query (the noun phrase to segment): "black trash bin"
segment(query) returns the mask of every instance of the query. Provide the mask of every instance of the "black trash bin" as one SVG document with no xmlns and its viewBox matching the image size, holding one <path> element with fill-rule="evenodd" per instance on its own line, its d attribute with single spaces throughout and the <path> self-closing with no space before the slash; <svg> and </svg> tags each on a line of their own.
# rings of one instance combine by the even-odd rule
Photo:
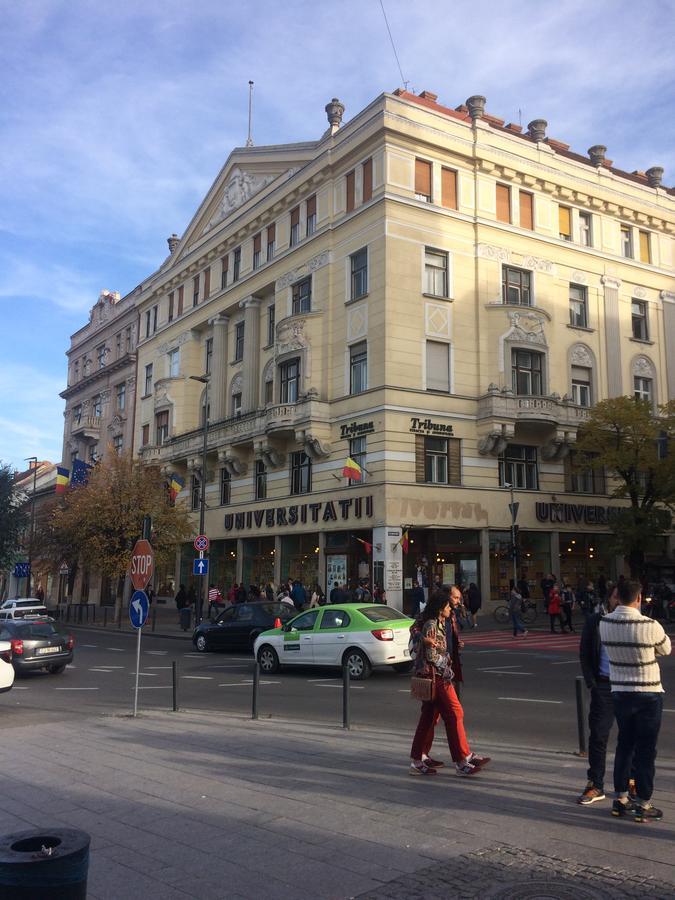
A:
<svg viewBox="0 0 675 900">
<path fill-rule="evenodd" d="M 182 630 L 186 631 L 190 629 L 191 623 L 191 610 L 189 607 L 185 607 L 180 610 L 180 625 Z"/>
<path fill-rule="evenodd" d="M 34 829 L 17 832 L 0 837 L 0 900 L 86 900 L 90 836 L 84 832 L 76 829 L 55 828 L 40 831 Z"/>
</svg>

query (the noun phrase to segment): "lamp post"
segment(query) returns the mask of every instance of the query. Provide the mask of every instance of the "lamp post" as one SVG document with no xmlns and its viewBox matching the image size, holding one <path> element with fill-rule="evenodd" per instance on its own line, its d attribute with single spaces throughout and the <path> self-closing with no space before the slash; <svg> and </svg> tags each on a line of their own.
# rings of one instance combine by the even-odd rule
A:
<svg viewBox="0 0 675 900">
<path fill-rule="evenodd" d="M 33 464 L 33 487 L 31 499 L 31 511 L 29 539 L 28 558 L 28 572 L 26 590 L 26 597 L 30 597 L 31 579 L 32 581 L 32 561 L 33 541 L 35 514 L 35 499 L 37 471 L 37 464 L 38 460 L 35 455 L 24 460 Z"/>
<path fill-rule="evenodd" d="M 518 512 L 518 505 L 514 499 L 514 491 L 513 484 L 505 482 L 504 487 L 509 489 L 510 493 L 510 502 L 509 507 L 511 515 L 511 544 L 512 562 L 514 587 L 517 587 L 517 558 L 516 535 L 516 520 Z"/>
<path fill-rule="evenodd" d="M 201 484 L 200 501 L 200 515 L 199 534 L 204 534 L 205 524 L 207 467 L 207 450 L 209 415 L 208 398 L 208 388 L 210 379 L 208 375 L 197 376 L 192 374 L 189 378 L 205 385 L 204 398 L 204 412 L 203 435 Z M 196 624 L 202 621 L 202 613 L 207 600 L 208 580 L 205 576 L 201 575 L 202 582 L 198 596 L 195 614 Z"/>
</svg>

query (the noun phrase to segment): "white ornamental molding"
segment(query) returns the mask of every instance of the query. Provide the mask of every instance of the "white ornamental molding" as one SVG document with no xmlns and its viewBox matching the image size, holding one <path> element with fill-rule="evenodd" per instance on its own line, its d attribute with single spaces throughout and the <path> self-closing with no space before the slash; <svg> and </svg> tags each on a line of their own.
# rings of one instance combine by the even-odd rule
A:
<svg viewBox="0 0 675 900">
<path fill-rule="evenodd" d="M 588 277 L 587 273 L 578 270 L 574 270 L 571 274 L 571 281 L 574 283 L 582 284 L 586 285 L 588 282 Z"/>
<path fill-rule="evenodd" d="M 496 246 L 480 243 L 479 242 L 476 252 L 477 256 L 484 258 L 506 263 L 509 261 L 509 253 L 506 249 Z"/>
<path fill-rule="evenodd" d="M 277 331 L 277 341 L 275 349 L 275 356 L 279 357 L 289 352 L 305 349 L 310 345 L 304 332 L 305 326 L 305 320 L 301 319 L 279 324 Z"/>
<path fill-rule="evenodd" d="M 589 348 L 582 344 L 575 344 L 570 351 L 570 360 L 572 365 L 590 368 L 593 366 L 593 356 Z"/>
<path fill-rule="evenodd" d="M 242 393 L 243 383 L 243 378 L 241 373 L 237 373 L 232 380 L 231 385 L 231 395 Z"/>
<path fill-rule="evenodd" d="M 653 363 L 645 356 L 638 356 L 633 360 L 632 369 L 633 375 L 641 377 L 653 377 L 655 369 Z"/>
<path fill-rule="evenodd" d="M 675 293 L 664 290 L 662 290 L 659 295 L 662 300 L 667 303 L 675 303 Z"/>
<path fill-rule="evenodd" d="M 532 256 L 523 256 L 522 263 L 523 267 L 548 274 L 554 274 L 555 270 L 553 263 L 549 260 Z"/>
<path fill-rule="evenodd" d="M 278 292 L 288 287 L 300 279 L 307 274 L 307 267 L 304 265 L 288 272 L 281 276 L 275 283 L 275 292 Z"/>
<path fill-rule="evenodd" d="M 601 282 L 603 286 L 610 289 L 619 290 L 622 283 L 620 279 L 606 275 L 602 275 L 601 278 Z"/>
<path fill-rule="evenodd" d="M 646 299 L 647 295 L 647 291 L 642 287 L 639 286 L 634 288 L 632 293 L 635 298 L 640 299 Z"/>
<path fill-rule="evenodd" d="M 512 326 L 505 336 L 505 340 L 539 344 L 547 346 L 544 330 L 545 321 L 544 317 L 533 313 L 523 313 L 516 311 L 509 311 L 509 317 Z"/>
<path fill-rule="evenodd" d="M 217 211 L 202 233 L 205 233 L 222 221 L 231 213 L 260 191 L 275 179 L 276 175 L 256 175 L 245 171 L 236 166 L 232 170 L 228 180 L 225 185 L 221 202 Z"/>
<path fill-rule="evenodd" d="M 330 260 L 330 255 L 329 251 L 324 251 L 311 259 L 310 259 L 307 265 L 309 272 L 314 272 L 328 264 Z"/>
</svg>

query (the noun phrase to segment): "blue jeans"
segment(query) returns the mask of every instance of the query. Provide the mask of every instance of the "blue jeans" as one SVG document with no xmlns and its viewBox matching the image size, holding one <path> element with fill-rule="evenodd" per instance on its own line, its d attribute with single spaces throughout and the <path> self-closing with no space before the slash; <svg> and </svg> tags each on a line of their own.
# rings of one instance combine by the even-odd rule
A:
<svg viewBox="0 0 675 900">
<path fill-rule="evenodd" d="M 513 628 L 513 637 L 517 636 L 518 632 L 524 633 L 526 630 L 525 626 L 521 618 L 519 613 L 515 611 L 511 613 L 511 617 Z"/>
<path fill-rule="evenodd" d="M 614 787 L 617 794 L 628 791 L 628 783 L 632 767 L 635 776 L 637 797 L 641 800 L 648 801 L 652 798 L 655 768 L 656 746 L 661 723 L 663 704 L 663 693 L 626 692 L 611 692 L 618 729 L 618 737 L 614 767 Z"/>
</svg>

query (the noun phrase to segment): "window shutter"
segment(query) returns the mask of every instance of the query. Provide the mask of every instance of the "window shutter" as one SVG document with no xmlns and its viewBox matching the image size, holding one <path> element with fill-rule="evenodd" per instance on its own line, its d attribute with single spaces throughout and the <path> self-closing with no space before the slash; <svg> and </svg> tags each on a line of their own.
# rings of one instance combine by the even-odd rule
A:
<svg viewBox="0 0 675 900">
<path fill-rule="evenodd" d="M 253 241 L 253 249 L 254 253 L 259 253 L 261 249 L 261 234 L 259 233 L 254 236 Z"/>
<path fill-rule="evenodd" d="M 640 231 L 639 234 L 640 260 L 644 263 L 650 263 L 650 257 L 649 236 L 648 232 Z"/>
<path fill-rule="evenodd" d="M 570 209 L 567 207 L 559 206 L 559 234 L 563 237 L 567 239 L 571 237 L 571 226 Z"/>
<path fill-rule="evenodd" d="M 346 175 L 346 211 L 349 212 L 353 211 L 355 207 L 355 173 L 352 171 Z"/>
<path fill-rule="evenodd" d="M 441 171 L 442 181 L 442 206 L 446 208 L 457 209 L 457 172 L 443 167 Z"/>
<path fill-rule="evenodd" d="M 267 244 L 274 243 L 276 238 L 276 227 L 275 223 L 273 223 L 267 227 Z"/>
<path fill-rule="evenodd" d="M 577 381 L 588 383 L 590 384 L 591 378 L 591 371 L 588 367 L 571 366 L 571 374 L 572 380 Z"/>
<path fill-rule="evenodd" d="M 449 344 L 433 341 L 426 341 L 426 384 L 427 390 L 443 391 L 447 393 L 450 389 L 449 376 Z"/>
<path fill-rule="evenodd" d="M 182 284 L 178 289 L 178 304 L 177 315 L 179 316 L 183 313 L 184 293 L 184 287 Z"/>
<path fill-rule="evenodd" d="M 291 226 L 299 225 L 300 217 L 300 211 L 299 207 L 295 207 L 295 208 L 291 210 L 290 216 L 290 220 Z"/>
<path fill-rule="evenodd" d="M 312 195 L 312 196 L 308 198 L 306 202 L 307 208 L 306 212 L 308 218 L 313 215 L 316 215 L 316 195 Z"/>
<path fill-rule="evenodd" d="M 498 221 L 510 223 L 511 219 L 510 208 L 510 189 L 507 185 L 497 184 L 496 187 L 496 216 Z"/>
<path fill-rule="evenodd" d="M 210 293 L 210 284 L 211 268 L 207 267 L 204 271 L 204 298 L 205 300 L 209 297 Z"/>
<path fill-rule="evenodd" d="M 533 195 L 527 192 L 519 191 L 520 217 L 520 227 L 533 230 Z"/>
<path fill-rule="evenodd" d="M 461 439 L 457 438 L 448 438 L 448 484 L 453 485 L 461 485 Z"/>
<path fill-rule="evenodd" d="M 363 164 L 363 201 L 364 203 L 368 201 L 372 198 L 372 159 L 368 159 Z"/>
<path fill-rule="evenodd" d="M 415 479 L 417 483 L 425 483 L 425 439 L 424 435 L 415 435 Z"/>
<path fill-rule="evenodd" d="M 431 163 L 427 161 L 415 159 L 415 193 L 429 197 L 431 197 Z"/>
</svg>

